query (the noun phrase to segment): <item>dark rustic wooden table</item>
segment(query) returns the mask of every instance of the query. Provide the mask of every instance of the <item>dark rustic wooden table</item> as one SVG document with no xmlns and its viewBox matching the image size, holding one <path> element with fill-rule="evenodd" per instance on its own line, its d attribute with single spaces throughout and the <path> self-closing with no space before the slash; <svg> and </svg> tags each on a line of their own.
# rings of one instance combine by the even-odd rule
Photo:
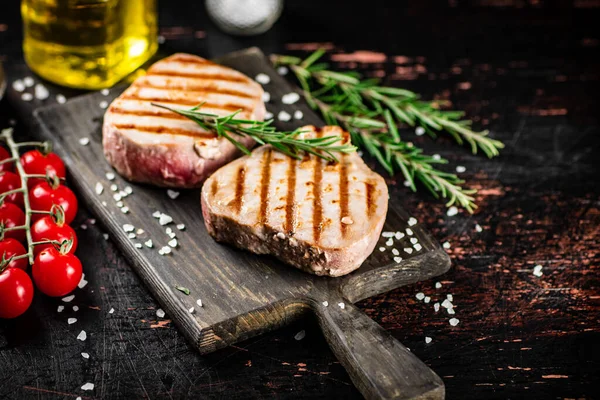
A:
<svg viewBox="0 0 600 400">
<path fill-rule="evenodd" d="M 412 89 L 426 96 L 447 98 L 508 145 L 500 157 L 490 161 L 441 140 L 435 141 L 405 133 L 429 153 L 437 153 L 466 168 L 464 176 L 470 186 L 478 189 L 479 210 L 473 215 L 447 216 L 444 205 L 425 194 L 403 190 L 405 208 L 425 224 L 441 242 L 449 242 L 453 269 L 439 280 L 444 286 L 436 290 L 434 281 L 424 282 L 364 301 L 358 305 L 442 376 L 446 384 L 448 398 L 472 399 L 491 398 L 595 398 L 600 374 L 600 280 L 600 190 L 598 102 L 600 61 L 597 22 L 600 16 L 600 1 L 523 1 L 419 2 L 394 8 L 379 1 L 353 6 L 350 2 L 288 1 L 282 18 L 268 34 L 253 38 L 234 38 L 221 33 L 208 21 L 200 1 L 160 1 L 161 52 L 185 51 L 209 57 L 257 44 L 265 53 L 284 52 L 302 55 L 320 43 L 328 47 L 338 68 L 357 68 L 374 75 L 384 75 L 387 83 Z M 334 358 L 314 321 L 306 320 L 201 358 L 168 320 L 156 321 L 157 304 L 110 241 L 104 241 L 102 223 L 91 224 L 89 212 L 82 208 L 76 223 L 81 244 L 78 251 L 89 283 L 61 313 L 56 313 L 60 301 L 37 296 L 28 314 L 14 321 L 0 321 L 0 398 L 272 398 L 360 398 L 344 370 Z M 17 1 L 9 1 L 0 10 L 0 57 L 11 80 L 27 76 L 21 53 L 21 27 Z M 14 94 L 0 103 L 0 129 L 27 114 L 30 107 L 52 103 L 57 93 L 70 96 L 78 93 L 49 86 L 53 95 L 47 100 L 22 104 Z M 437 301 L 452 293 L 459 325 L 451 328 L 446 315 L 415 299 L 416 292 L 423 292 Z M 28 134 L 21 121 L 16 123 L 19 136 Z M 81 329 L 87 331 L 87 341 L 75 340 Z M 542 265 L 542 277 L 532 274 L 535 265 Z M 94 383 L 94 391 L 82 391 L 82 384 Z M 302 341 L 293 338 L 302 329 L 307 333 Z M 67 317 L 77 317 L 77 323 L 68 326 Z"/>
</svg>

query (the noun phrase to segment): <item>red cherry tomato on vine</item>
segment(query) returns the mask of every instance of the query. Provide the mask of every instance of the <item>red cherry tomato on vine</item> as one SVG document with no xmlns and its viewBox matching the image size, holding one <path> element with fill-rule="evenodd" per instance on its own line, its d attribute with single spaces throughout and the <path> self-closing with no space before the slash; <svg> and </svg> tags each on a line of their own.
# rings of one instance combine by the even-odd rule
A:
<svg viewBox="0 0 600 400">
<path fill-rule="evenodd" d="M 72 254 L 63 254 L 53 246 L 40 252 L 36 258 L 32 267 L 32 276 L 37 288 L 43 293 L 49 296 L 56 297 L 61 297 L 66 295 L 75 289 L 80 281 L 82 276 L 82 265 L 78 258 Z"/>
<path fill-rule="evenodd" d="M 24 170 L 27 174 L 35 174 L 46 175 L 48 171 L 52 177 L 54 174 L 60 178 L 66 178 L 66 170 L 63 161 L 54 153 L 49 153 L 45 155 L 38 150 L 32 150 L 23 154 L 20 159 L 22 165 Z M 30 178 L 28 181 L 28 187 L 30 188 L 43 181 L 45 179 L 37 178 Z"/>
<path fill-rule="evenodd" d="M 5 260 L 8 260 L 10 257 L 23 255 L 27 253 L 27 251 L 22 244 L 18 241 L 12 238 L 6 238 L 0 241 L 0 261 L 3 255 Z M 8 264 L 7 268 L 19 268 L 23 270 L 27 270 L 28 264 L 27 258 L 21 258 L 23 259 L 13 260 Z"/>
<path fill-rule="evenodd" d="M 7 202 L 3 202 L 0 206 L 0 224 L 5 228 L 11 228 L 17 226 L 21 226 L 25 224 L 25 214 L 20 208 L 13 204 Z M 19 241 L 23 242 L 25 239 L 25 229 L 18 229 L 20 230 L 8 231 L 4 232 L 4 238 L 13 238 Z"/>
<path fill-rule="evenodd" d="M 30 205 L 33 210 L 46 211 L 50 211 L 53 205 L 59 205 L 63 208 L 65 216 L 65 221 L 68 225 L 73 221 L 76 215 L 78 207 L 77 199 L 71 190 L 67 187 L 61 184 L 60 184 L 54 188 L 47 183 L 49 182 L 42 182 L 37 185 L 30 191 L 29 196 Z M 41 219 L 40 214 L 33 214 L 32 217 L 35 220 Z"/>
<path fill-rule="evenodd" d="M 0 195 L 6 192 L 12 190 L 21 188 L 21 182 L 20 177 L 16 174 L 12 172 L 0 171 Z M 5 201 L 15 204 L 22 208 L 23 206 L 23 193 L 14 193 L 5 197 Z"/>
<path fill-rule="evenodd" d="M 72 240 L 73 242 L 69 253 L 74 253 L 77 247 L 77 237 L 75 231 L 70 226 L 63 222 L 57 222 L 52 216 L 48 215 L 43 217 L 34 223 L 31 228 L 31 233 L 33 241 L 36 242 L 48 240 L 54 240 L 62 243 L 65 240 Z M 43 250 L 54 246 L 51 244 L 43 244 L 39 245 L 36 245 L 34 249 L 34 253 L 36 256 Z"/>
<path fill-rule="evenodd" d="M 31 304 L 34 290 L 31 279 L 27 273 L 18 268 L 5 268 L 0 274 L 0 318 L 14 318 L 19 316 L 27 310 Z"/>
<path fill-rule="evenodd" d="M 14 163 L 10 162 L 6 162 L 8 163 L 4 163 L 0 164 L 0 171 L 13 171 L 14 167 Z M 10 154 L 4 147 L 0 147 L 0 161 L 2 161 L 11 158 Z"/>
</svg>

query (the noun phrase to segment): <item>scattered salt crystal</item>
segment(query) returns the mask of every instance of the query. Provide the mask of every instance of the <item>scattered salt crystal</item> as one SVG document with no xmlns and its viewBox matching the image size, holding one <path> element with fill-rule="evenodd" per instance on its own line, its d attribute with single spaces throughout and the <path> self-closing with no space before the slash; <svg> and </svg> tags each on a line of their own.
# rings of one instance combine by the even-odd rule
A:
<svg viewBox="0 0 600 400">
<path fill-rule="evenodd" d="M 124 224 L 123 226 L 123 230 L 126 232 L 132 232 L 136 229 L 135 228 L 133 225 L 129 224 Z"/>
<path fill-rule="evenodd" d="M 118 190 L 118 186 L 115 184 L 111 184 L 110 189 L 112 190 L 110 191 L 117 192 Z"/>
<path fill-rule="evenodd" d="M 440 289 L 442 286 L 443 285 L 439 282 L 437 282 L 436 281 L 435 286 L 436 289 Z"/>
<path fill-rule="evenodd" d="M 288 68 L 285 66 L 281 66 L 277 68 L 277 72 L 278 74 L 283 76 L 287 74 L 288 72 Z"/>
<path fill-rule="evenodd" d="M 401 232 L 397 232 L 395 233 L 395 237 L 398 241 L 399 240 L 405 237 L 405 234 Z"/>
<path fill-rule="evenodd" d="M 99 103 L 99 107 L 103 109 L 106 109 L 108 106 L 108 102 L 106 101 L 102 101 Z"/>
<path fill-rule="evenodd" d="M 126 191 L 122 190 L 117 193 L 122 197 L 120 198 L 125 198 L 129 195 L 128 194 Z"/>
<path fill-rule="evenodd" d="M 108 240 L 109 239 L 109 235 L 105 233 L 103 234 L 104 240 Z"/>
<path fill-rule="evenodd" d="M 452 294 L 448 294 L 447 297 L 448 300 L 452 302 L 453 300 L 453 296 Z"/>
<path fill-rule="evenodd" d="M 70 295 L 68 296 L 67 296 L 63 298 L 62 297 L 62 301 L 67 303 L 70 302 L 74 299 L 75 295 Z"/>
<path fill-rule="evenodd" d="M 77 339 L 81 341 L 85 341 L 87 338 L 87 333 L 83 330 L 78 334 Z"/>
<path fill-rule="evenodd" d="M 176 236 L 177 235 L 173 232 L 169 233 L 168 236 L 172 239 L 174 239 Z"/>
<path fill-rule="evenodd" d="M 387 245 L 385 246 L 391 246 L 393 245 L 393 241 L 391 238 L 387 240 L 385 244 Z"/>
<path fill-rule="evenodd" d="M 144 246 L 140 243 L 135 243 L 134 245 L 136 248 L 140 249 Z"/>
<path fill-rule="evenodd" d="M 443 246 L 444 249 L 450 249 L 451 245 L 447 240 L 446 242 L 444 242 L 442 246 Z"/>
<path fill-rule="evenodd" d="M 136 230 L 136 234 L 139 235 L 141 235 L 145 233 L 145 231 L 143 229 L 139 228 Z"/>
<path fill-rule="evenodd" d="M 454 216 L 458 214 L 458 210 L 457 207 L 453 206 L 451 206 L 447 211 L 447 215 L 450 216 Z"/>
<path fill-rule="evenodd" d="M 408 254 L 412 254 L 413 250 L 412 248 L 405 248 L 402 250 Z"/>
<path fill-rule="evenodd" d="M 185 230 L 185 225 L 183 224 L 177 224 L 176 226 L 178 230 L 182 231 Z"/>
<path fill-rule="evenodd" d="M 128 238 L 133 239 L 137 238 L 136 237 L 136 234 L 132 232 L 128 234 Z"/>
<path fill-rule="evenodd" d="M 12 83 L 12 85 L 13 89 L 18 92 L 22 92 L 25 90 L 25 86 L 22 80 L 17 80 Z"/>
<path fill-rule="evenodd" d="M 107 206 L 107 202 L 106 201 L 102 201 L 101 205 L 102 204 L 105 208 Z"/>
<path fill-rule="evenodd" d="M 422 247 L 419 243 L 415 243 L 417 244 L 413 244 L 415 245 L 413 246 L 416 251 L 420 251 L 422 248 Z"/>
<path fill-rule="evenodd" d="M 166 39 L 163 35 L 159 35 L 157 38 L 157 43 L 160 44 L 164 44 Z"/>
<path fill-rule="evenodd" d="M 153 247 L 153 243 L 151 239 L 147 241 L 144 244 L 146 247 L 151 248 Z"/>
<path fill-rule="evenodd" d="M 88 357 L 90 357 L 88 353 L 82 352 L 81 355 L 83 358 L 88 359 L 90 358 Z"/>
<path fill-rule="evenodd" d="M 161 248 L 163 255 L 170 254 L 172 251 L 170 247 L 166 246 L 165 246 Z"/>
<path fill-rule="evenodd" d="M 450 300 L 446 299 L 445 298 L 441 305 L 444 308 L 449 309 L 447 308 L 452 308 L 453 306 Z"/>
<path fill-rule="evenodd" d="M 159 211 L 155 211 L 152 215 L 154 218 L 158 219 L 161 217 L 162 213 Z"/>
<path fill-rule="evenodd" d="M 417 244 L 418 243 L 418 239 L 414 237 L 412 238 L 410 238 L 410 242 L 413 244 Z"/>
<path fill-rule="evenodd" d="M 94 384 L 92 383 L 88 383 L 84 384 L 81 388 L 83 390 L 90 391 L 88 390 L 93 390 L 94 388 Z"/>
<path fill-rule="evenodd" d="M 270 83 L 270 77 L 267 75 L 263 73 L 259 73 L 255 78 L 256 81 L 261 84 L 266 84 Z"/>
<path fill-rule="evenodd" d="M 294 92 L 293 92 L 283 95 L 281 100 L 283 104 L 291 105 L 292 104 L 296 103 L 300 98 L 299 94 Z"/>
<path fill-rule="evenodd" d="M 392 232 L 384 231 L 381 236 L 385 238 L 389 238 L 394 236 L 394 232 Z"/>
<path fill-rule="evenodd" d="M 274 114 L 268 111 L 266 111 L 264 117 L 265 120 L 269 120 L 273 118 Z"/>
<path fill-rule="evenodd" d="M 280 111 L 277 117 L 279 121 L 281 121 L 286 122 L 291 120 L 291 115 L 285 111 Z"/>
<path fill-rule="evenodd" d="M 457 326 L 459 324 L 459 320 L 456 318 L 451 318 L 449 321 L 450 325 L 453 326 Z"/>
<path fill-rule="evenodd" d="M 453 315 L 455 314 L 454 308 L 452 307 L 447 309 L 448 314 Z"/>
<path fill-rule="evenodd" d="M 425 341 L 427 344 L 431 343 L 432 339 L 431 337 L 425 337 Z"/>
<path fill-rule="evenodd" d="M 57 94 L 59 95 L 56 95 L 56 99 L 57 103 L 62 104 L 66 103 L 67 100 L 65 96 L 61 94 Z"/>
<path fill-rule="evenodd" d="M 425 296 L 424 299 L 424 303 L 429 303 L 431 300 L 432 299 L 428 296 Z"/>
<path fill-rule="evenodd" d="M 33 95 L 30 93 L 23 93 L 21 97 L 22 100 L 25 101 L 31 101 L 33 99 Z"/>
<path fill-rule="evenodd" d="M 398 256 L 397 256 L 393 258 L 396 263 L 400 263 L 402 260 L 402 258 Z"/>
<path fill-rule="evenodd" d="M 199 307 L 203 307 L 203 304 L 201 299 L 197 299 L 196 303 Z"/>
<path fill-rule="evenodd" d="M 82 230 L 87 230 L 87 225 L 83 224 L 81 224 L 80 227 Z"/>
<path fill-rule="evenodd" d="M 113 193 L 113 198 L 115 201 L 119 201 L 123 198 L 122 197 L 119 193 L 115 193 L 114 195 Z"/>
<path fill-rule="evenodd" d="M 351 218 L 347 216 L 346 216 L 341 219 L 341 223 L 346 224 L 344 225 L 349 225 L 353 224 L 354 221 Z"/>
<path fill-rule="evenodd" d="M 179 192 L 172 190 L 168 189 L 167 192 L 168 197 L 174 200 L 175 199 L 180 195 L 180 192 Z"/>
<path fill-rule="evenodd" d="M 341 309 L 345 309 L 345 304 L 343 302 L 339 302 L 341 303 L 338 303 L 338 305 Z"/>
<path fill-rule="evenodd" d="M 294 119 L 299 120 L 303 118 L 303 112 L 300 110 L 296 110 L 293 115 Z"/>
<path fill-rule="evenodd" d="M 262 96 L 263 103 L 264 102 L 266 103 L 269 102 L 271 98 L 270 93 L 265 91 Z"/>
<path fill-rule="evenodd" d="M 43 85 L 38 83 L 39 84 L 36 84 L 34 89 L 35 97 L 36 99 L 43 100 L 47 99 L 49 96 L 49 92 L 47 88 Z"/>
<path fill-rule="evenodd" d="M 115 179 L 115 174 L 112 172 L 107 172 L 105 175 L 107 179 L 111 181 Z"/>
<path fill-rule="evenodd" d="M 438 302 L 434 303 L 434 311 L 437 312 L 438 312 L 440 308 L 440 304 L 441 303 Z"/>
<path fill-rule="evenodd" d="M 165 314 L 165 313 L 162 309 L 158 308 L 160 309 L 157 309 L 156 313 L 157 317 L 162 318 L 164 318 Z"/>
<path fill-rule="evenodd" d="M 76 312 L 79 310 L 79 307 L 75 305 L 75 306 L 72 307 L 73 311 Z"/>
<path fill-rule="evenodd" d="M 34 84 L 34 79 L 31 77 L 25 77 L 23 80 L 24 85 L 27 87 L 32 87 Z"/>
<path fill-rule="evenodd" d="M 101 195 L 103 193 L 104 189 L 103 185 L 99 182 L 97 182 L 95 186 L 95 191 L 97 195 Z"/>
<path fill-rule="evenodd" d="M 387 249 L 384 247 L 379 247 L 379 251 L 382 252 L 383 252 Z"/>
<path fill-rule="evenodd" d="M 88 283 L 88 281 L 84 279 L 84 278 L 83 276 L 78 284 L 78 288 L 83 289 Z"/>
<path fill-rule="evenodd" d="M 441 158 L 442 157 L 438 154 L 434 154 L 433 157 L 434 160 L 440 160 Z"/>
<path fill-rule="evenodd" d="M 195 308 L 193 307 L 192 307 L 188 309 L 188 311 L 191 315 L 192 314 L 195 312 Z"/>
<path fill-rule="evenodd" d="M 299 341 L 305 338 L 306 334 L 305 330 L 301 330 L 301 331 L 297 333 L 294 337 L 295 340 Z"/>
<path fill-rule="evenodd" d="M 475 227 L 476 232 L 482 232 L 483 229 L 482 228 L 479 224 L 476 224 Z"/>
<path fill-rule="evenodd" d="M 115 310 L 113 309 L 115 308 L 111 308 L 108 313 L 111 314 L 113 314 Z"/>
<path fill-rule="evenodd" d="M 422 127 L 420 126 L 415 129 L 415 133 L 417 136 L 421 136 L 425 134 L 425 129 Z"/>
<path fill-rule="evenodd" d="M 129 208 L 126 206 L 124 207 L 122 207 L 121 210 L 122 213 L 127 214 L 129 212 Z"/>
<path fill-rule="evenodd" d="M 542 269 L 543 269 L 542 265 L 536 265 L 534 268 L 533 273 L 535 276 L 540 277 L 544 274 L 543 273 Z"/>
<path fill-rule="evenodd" d="M 416 298 L 419 300 L 423 300 L 425 297 L 424 293 L 420 292 L 416 294 Z"/>
<path fill-rule="evenodd" d="M 172 217 L 163 213 L 163 214 L 160 215 L 159 222 L 160 225 L 163 226 L 170 224 L 173 221 Z"/>
<path fill-rule="evenodd" d="M 410 236 L 411 236 L 415 233 L 409 228 L 406 229 L 406 234 Z"/>
<path fill-rule="evenodd" d="M 460 165 L 456 167 L 456 172 L 459 173 L 464 173 L 466 171 L 466 167 Z"/>
<path fill-rule="evenodd" d="M 328 301 L 323 301 L 322 304 L 324 307 L 328 307 Z"/>
<path fill-rule="evenodd" d="M 170 247 L 175 248 L 178 246 L 178 242 L 177 239 L 173 239 L 169 241 L 168 244 Z"/>
<path fill-rule="evenodd" d="M 124 192 L 128 195 L 132 194 L 133 192 L 133 190 L 131 186 L 127 186 L 124 188 Z"/>
<path fill-rule="evenodd" d="M 173 231 L 171 227 L 167 227 L 165 230 L 165 233 L 168 235 L 172 233 Z"/>
<path fill-rule="evenodd" d="M 105 96 L 109 95 L 109 89 L 102 89 L 101 92 L 101 94 Z"/>
<path fill-rule="evenodd" d="M 407 180 L 406 179 L 403 183 L 405 187 L 409 187 L 411 186 L 411 182 Z"/>
<path fill-rule="evenodd" d="M 395 248 L 392 249 L 392 253 L 394 256 L 398 256 L 400 254 L 398 250 Z"/>
<path fill-rule="evenodd" d="M 59 313 L 63 311 L 64 310 L 64 306 L 63 305 L 59 305 L 57 309 L 58 314 Z"/>
<path fill-rule="evenodd" d="M 408 221 L 408 225 L 410 226 L 414 226 L 418 222 L 415 217 L 410 217 Z"/>
</svg>

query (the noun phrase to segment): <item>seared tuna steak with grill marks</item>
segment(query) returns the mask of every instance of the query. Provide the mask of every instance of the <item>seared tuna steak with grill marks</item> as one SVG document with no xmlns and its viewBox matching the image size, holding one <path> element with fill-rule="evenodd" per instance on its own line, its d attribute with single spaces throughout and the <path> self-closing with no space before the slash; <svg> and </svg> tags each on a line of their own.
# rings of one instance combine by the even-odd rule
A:
<svg viewBox="0 0 600 400">
<path fill-rule="evenodd" d="M 239 155 L 239 151 L 229 141 L 203 129 L 194 122 L 175 113 L 151 105 L 152 102 L 178 108 L 187 108 L 203 103 L 201 111 L 222 116 L 240 110 L 239 118 L 263 120 L 266 109 L 262 100 L 262 87 L 240 72 L 221 66 L 199 57 L 183 54 L 175 54 L 152 65 L 145 76 L 140 77 L 111 104 L 105 115 L 103 129 L 103 143 L 105 156 L 111 165 L 128 180 L 153 184 L 158 186 L 188 188 L 199 187 L 210 174 Z M 254 144 L 250 138 L 237 138 L 248 148 Z"/>
<path fill-rule="evenodd" d="M 386 216 L 388 201 L 388 189 L 382 177 L 369 169 L 357 153 L 338 155 L 339 163 L 331 163 L 312 155 L 305 155 L 303 160 L 297 160 L 276 151 L 270 146 L 263 146 L 254 150 L 251 155 L 243 157 L 221 168 L 205 182 L 201 195 L 202 210 L 206 226 L 210 234 L 218 241 L 232 244 L 259 254 L 271 254 L 283 261 L 303 270 L 317 275 L 338 276 L 346 274 L 358 268 L 373 250 L 379 237 Z M 349 140 L 349 135 L 338 127 L 328 126 L 321 129 L 309 126 L 304 128 L 306 137 L 342 136 L 345 143 Z"/>
</svg>

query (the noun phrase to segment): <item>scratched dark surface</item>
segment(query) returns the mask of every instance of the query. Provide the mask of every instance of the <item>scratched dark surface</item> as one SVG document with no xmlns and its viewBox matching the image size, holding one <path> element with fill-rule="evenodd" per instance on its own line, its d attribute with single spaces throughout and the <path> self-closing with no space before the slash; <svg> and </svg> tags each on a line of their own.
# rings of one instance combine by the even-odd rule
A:
<svg viewBox="0 0 600 400">
<path fill-rule="evenodd" d="M 285 52 L 303 55 L 316 42 L 325 43 L 339 68 L 357 68 L 428 96 L 449 98 L 457 108 L 464 109 L 508 146 L 499 158 L 488 161 L 444 141 L 404 134 L 432 154 L 437 153 L 466 168 L 464 176 L 470 186 L 478 189 L 479 210 L 473 215 L 446 216 L 444 205 L 424 193 L 414 194 L 390 180 L 392 195 L 404 197 L 405 208 L 426 225 L 441 242 L 449 241 L 453 269 L 440 279 L 444 287 L 435 290 L 434 281 L 406 287 L 358 304 L 444 378 L 448 399 L 513 398 L 598 398 L 596 381 L 600 375 L 600 231 L 599 105 L 600 38 L 597 29 L 600 7 L 599 1 L 525 1 L 419 2 L 394 9 L 377 2 L 341 6 L 321 1 L 288 2 L 281 20 L 266 35 L 248 39 L 233 38 L 218 32 L 207 19 L 200 2 L 172 1 L 159 1 L 163 52 L 186 51 L 209 57 L 257 44 L 265 53 Z M 156 303 L 111 243 L 103 241 L 101 224 L 91 225 L 89 212 L 82 209 L 78 218 L 81 256 L 89 283 L 60 314 L 55 311 L 60 302 L 36 295 L 32 309 L 16 321 L 0 321 L 0 398 L 184 398 L 360 398 L 345 372 L 334 358 L 314 321 L 307 320 L 201 358 L 167 320 L 156 321 Z M 20 48 L 21 28 L 17 1 L 10 1 L 0 11 L 0 57 L 11 80 L 25 76 Z M 52 103 L 52 98 L 27 104 L 4 99 L 0 105 L 0 128 L 34 106 Z M 459 325 L 451 328 L 444 312 L 435 313 L 431 304 L 452 293 Z M 427 305 L 414 299 L 419 290 L 433 298 Z M 89 334 L 85 343 L 75 339 L 82 328 Z M 543 265 L 542 277 L 532 275 L 534 265 Z M 96 384 L 93 391 L 80 390 L 87 381 Z M 304 329 L 307 337 L 298 342 L 293 335 Z M 25 138 L 23 124 L 17 121 L 17 133 Z M 67 317 L 78 317 L 76 324 L 67 325 Z M 75 94 L 63 88 L 51 93 Z M 434 339 L 425 345 L 424 336 Z"/>
</svg>

